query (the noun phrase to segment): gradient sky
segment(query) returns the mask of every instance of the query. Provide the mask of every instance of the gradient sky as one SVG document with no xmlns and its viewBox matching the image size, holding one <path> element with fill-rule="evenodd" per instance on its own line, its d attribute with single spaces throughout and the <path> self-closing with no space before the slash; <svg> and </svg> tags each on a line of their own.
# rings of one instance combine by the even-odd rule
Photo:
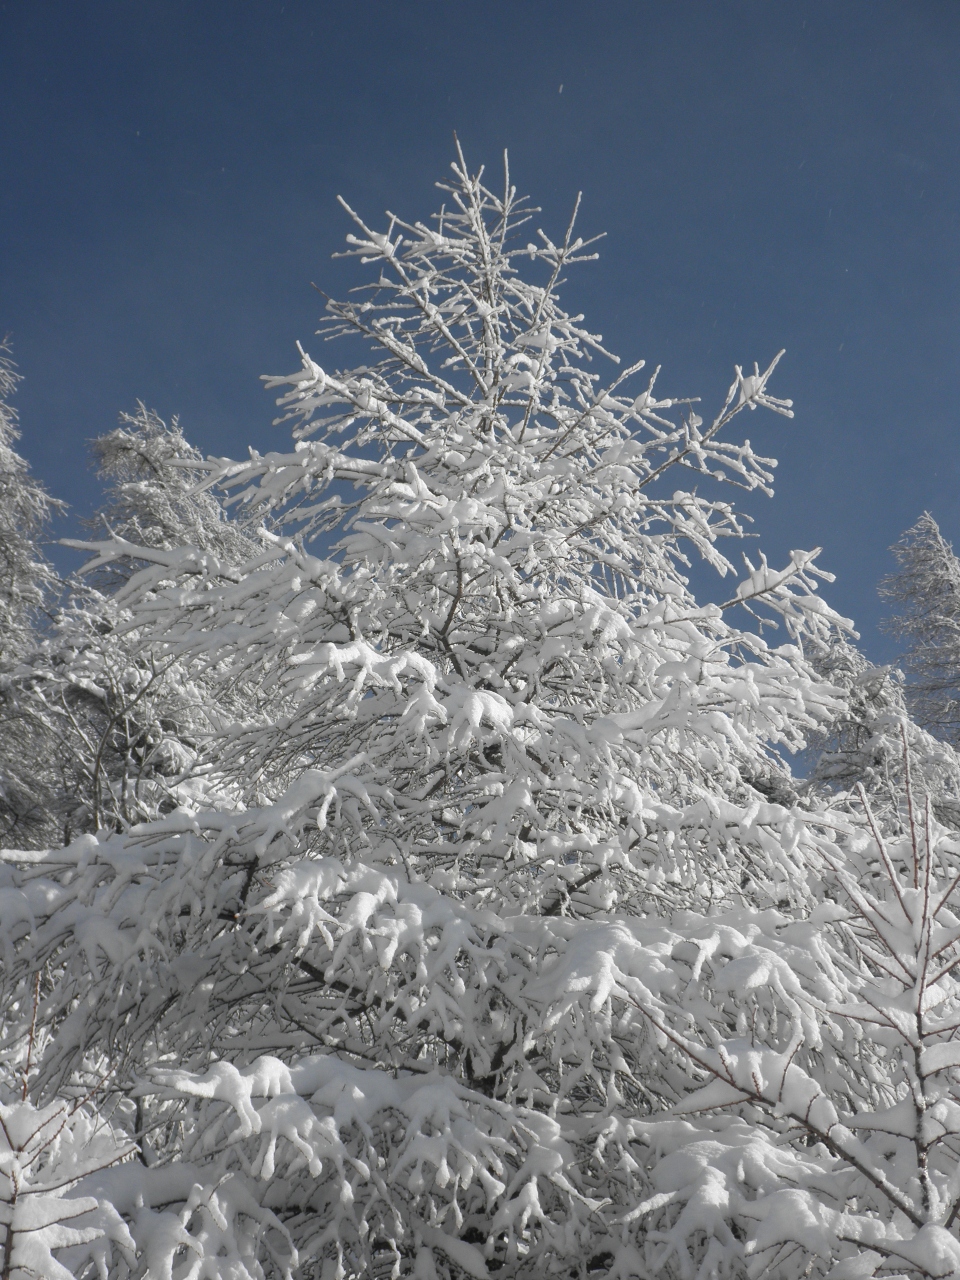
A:
<svg viewBox="0 0 960 1280">
<path fill-rule="evenodd" d="M 310 348 L 321 302 L 310 281 L 336 294 L 357 279 L 357 265 L 330 261 L 347 231 L 336 193 L 372 220 L 387 206 L 408 219 L 430 214 L 458 132 L 471 163 L 496 167 L 506 146 L 516 184 L 543 205 L 542 226 L 560 232 L 578 190 L 583 190 L 582 232 L 607 231 L 599 263 L 579 268 L 564 295 L 620 355 L 662 364 L 661 394 L 703 396 L 708 409 L 723 397 L 733 365 L 787 351 L 771 390 L 796 399 L 796 419 L 750 414 L 744 424 L 757 447 L 780 458 L 776 499 L 753 505 L 762 546 L 775 561 L 791 547 L 824 546 L 821 563 L 838 574 L 827 598 L 856 621 L 870 657 L 891 657 L 875 583 L 892 566 L 887 547 L 926 507 L 960 547 L 960 441 L 955 400 L 960 360 L 960 5 L 956 0 L 640 0 L 586 4 L 562 0 L 331 2 L 315 0 L 8 1 L 0 4 L 0 334 L 9 331 L 25 381 L 18 398 L 25 454 L 51 490 L 84 514 L 97 498 L 84 444 L 140 398 L 164 416 L 179 414 L 186 433 L 206 452 L 234 454 L 284 443 L 257 375 L 296 368 L 295 340 Z"/>
</svg>

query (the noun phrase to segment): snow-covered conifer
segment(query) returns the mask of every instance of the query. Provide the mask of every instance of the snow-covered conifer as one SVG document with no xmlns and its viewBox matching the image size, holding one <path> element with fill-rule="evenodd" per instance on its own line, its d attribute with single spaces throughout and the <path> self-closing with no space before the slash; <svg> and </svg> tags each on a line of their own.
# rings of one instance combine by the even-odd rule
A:
<svg viewBox="0 0 960 1280">
<path fill-rule="evenodd" d="M 116 1101 L 112 1122 L 141 1152 L 125 1182 L 107 1170 L 89 1193 L 121 1215 L 152 1273 L 180 1276 L 462 1277 L 647 1276 L 659 1258 L 678 1276 L 742 1274 L 744 1226 L 731 1208 L 725 1234 L 666 1220 L 668 1199 L 653 1205 L 669 1258 L 645 1237 L 656 1170 L 646 1135 L 698 1083 L 697 1066 L 669 1045 L 686 994 L 700 1022 L 682 1023 L 690 1044 L 714 1023 L 709 955 L 788 927 L 835 878 L 842 812 L 825 825 L 796 804 L 786 756 L 839 710 L 838 694 L 806 656 L 844 626 L 817 594 L 814 555 L 798 551 L 778 570 L 754 552 L 718 604 L 697 604 L 685 571 L 696 556 L 730 579 L 742 522 L 720 485 L 769 490 L 772 463 L 727 435 L 734 418 L 761 407 L 790 414 L 768 385 L 777 362 L 736 376 L 709 422 L 634 365 L 602 377 L 602 341 L 560 305 L 558 290 L 569 267 L 592 255 L 573 227 L 557 242 L 538 230 L 507 179 L 496 193 L 458 159 L 437 218 L 372 230 L 354 213 L 348 252 L 374 268 L 369 289 L 327 308 L 326 333 L 366 339 L 373 355 L 360 369 L 328 372 L 305 353 L 296 374 L 268 379 L 295 431 L 294 449 L 192 468 L 260 527 L 258 551 L 115 534 L 92 544 L 91 572 L 122 566 L 114 604 L 140 654 L 258 695 L 219 728 L 220 789 L 129 831 L 106 830 L 1 866 L 4 1001 L 19 1009 L 41 970 L 40 1023 L 49 1030 L 32 1080 L 38 1101 L 92 1080 Z M 781 1022 L 769 1015 L 762 1044 L 779 1053 Z M 179 1224 L 164 1235 L 149 1214 L 161 1209 Z"/>
<path fill-rule="evenodd" d="M 151 562 L 117 597 L 164 652 L 200 657 L 226 675 L 276 689 L 289 703 L 288 715 L 251 720 L 223 749 L 237 775 L 256 782 L 294 780 L 306 771 L 345 767 L 368 800 L 361 843 L 389 862 L 426 857 L 430 868 L 514 877 L 519 898 L 553 901 L 569 879 L 654 875 L 715 892 L 739 883 L 744 867 L 711 815 L 710 796 L 748 804 L 775 791 L 782 749 L 794 749 L 829 710 L 830 695 L 805 661 L 801 644 L 824 640 L 838 620 L 814 593 L 814 556 L 799 551 L 776 572 L 761 557 L 720 606 L 696 604 L 683 571 L 692 554 L 729 576 L 723 542 L 741 536 L 741 522 L 728 500 L 700 495 L 698 482 L 768 488 L 772 464 L 724 434 L 733 418 L 760 405 L 790 413 L 767 389 L 772 370 L 737 375 L 722 406 L 706 428 L 688 400 L 656 397 L 657 374 L 635 386 L 643 361 L 605 379 L 591 367 L 606 356 L 598 339 L 559 306 L 556 287 L 568 267 L 590 256 L 572 227 L 558 244 L 541 233 L 524 245 L 519 232 L 532 216 L 508 185 L 496 196 L 461 163 L 434 226 L 392 219 L 385 234 L 370 231 L 355 214 L 349 253 L 377 265 L 378 276 L 360 300 L 328 304 L 327 331 L 365 337 L 378 359 L 354 372 L 328 374 L 305 353 L 294 376 L 270 379 L 298 438 L 295 452 L 209 464 L 209 479 L 237 492 L 242 510 L 272 522 L 265 551 L 240 566 L 192 545 L 154 551 L 119 538 L 99 543 L 94 569 L 133 559 Z M 648 836 L 641 812 L 647 802 L 668 807 L 684 834 L 668 853 Z M 739 607 L 765 613 L 782 628 L 777 647 L 733 621 Z M 772 897 L 790 889 L 791 873 L 759 860 Z M 578 872 L 585 844 L 612 850 Z M 340 854 L 346 847 L 326 823 L 321 843 Z"/>
<path fill-rule="evenodd" d="M 0 663 L 19 657 L 31 641 L 36 614 L 57 585 L 56 575 L 39 550 L 37 542 L 55 506 L 41 485 L 30 477 L 28 464 L 16 451 L 14 446 L 19 437 L 16 412 L 10 401 L 20 378 L 9 356 L 9 346 L 0 342 Z"/>
<path fill-rule="evenodd" d="M 210 681 L 181 661 L 159 657 L 140 641 L 114 596 L 137 566 L 117 564 L 94 580 L 72 580 L 65 600 L 9 680 L 9 700 L 36 740 L 29 761 L 29 776 L 45 780 L 43 803 L 36 805 L 41 821 L 30 843 L 62 833 L 66 842 L 80 832 L 106 827 L 122 830 L 178 806 L 196 787 L 196 776 L 210 731 L 235 715 L 220 704 Z M 198 490 L 190 466 L 201 459 L 175 422 L 171 427 L 141 405 L 135 414 L 122 414 L 120 427 L 92 443 L 101 478 L 107 487 L 104 504 L 88 525 L 159 549 L 187 542 L 210 553 L 243 558 L 251 556 L 256 544 L 229 518 L 214 495 Z"/>
<path fill-rule="evenodd" d="M 18 665 L 38 641 L 38 623 L 42 608 L 54 605 L 58 586 L 57 576 L 40 551 L 38 541 L 56 504 L 29 474 L 28 464 L 14 449 L 19 436 L 16 411 L 10 401 L 19 379 L 7 345 L 0 342 L 0 844 L 26 845 L 55 838 L 56 829 L 49 824 L 52 778 L 48 759 L 46 726 L 16 678 Z"/>
<path fill-rule="evenodd" d="M 960 746 L 960 562 L 930 513 L 925 513 L 893 548 L 899 569 L 883 581 L 880 592 L 892 602 L 896 610 L 890 629 L 908 643 L 903 665 L 912 678 L 907 690 L 911 708 L 917 722 L 955 747 Z"/>
<path fill-rule="evenodd" d="M 814 668 L 842 694 L 838 713 L 810 738 L 816 762 L 801 791 L 808 800 L 850 812 L 860 811 L 859 788 L 864 787 L 874 813 L 895 823 L 908 778 L 905 768 L 904 738 L 909 748 L 910 770 L 918 791 L 930 798 L 936 818 L 952 828 L 960 828 L 960 761 L 954 748 L 915 723 L 909 715 L 901 671 L 892 666 L 875 666 L 847 639 L 839 636 L 812 657 Z"/>
<path fill-rule="evenodd" d="M 202 455 L 185 437 L 177 419 L 168 424 L 141 403 L 133 414 L 121 413 L 119 427 L 91 442 L 100 478 L 107 486 L 106 498 L 88 527 L 95 530 L 106 528 L 115 536 L 138 545 L 161 549 L 192 546 L 234 563 L 243 563 L 258 550 L 258 543 L 230 518 L 215 494 L 197 485 L 196 467 L 202 463 Z M 102 585 L 107 590 L 118 585 L 117 573 L 124 583 L 136 566 L 128 560 L 113 561 Z"/>
</svg>

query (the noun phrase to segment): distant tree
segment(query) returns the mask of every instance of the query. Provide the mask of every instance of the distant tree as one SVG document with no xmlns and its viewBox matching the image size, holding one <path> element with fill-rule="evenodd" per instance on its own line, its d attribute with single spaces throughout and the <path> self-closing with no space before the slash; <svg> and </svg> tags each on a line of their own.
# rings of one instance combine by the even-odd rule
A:
<svg viewBox="0 0 960 1280">
<path fill-rule="evenodd" d="M 23 698 L 37 722 L 43 724 L 51 773 L 50 818 L 56 821 L 65 843 L 81 832 L 106 828 L 120 831 L 178 806 L 181 787 L 192 776 L 199 757 L 201 741 L 215 709 L 186 666 L 168 658 L 161 662 L 133 646 L 123 627 L 125 619 L 109 595 L 81 582 L 58 612 L 47 636 L 17 675 Z"/>
<path fill-rule="evenodd" d="M 120 427 L 94 440 L 91 446 L 100 478 L 106 488 L 104 500 L 94 518 L 86 523 L 92 531 L 108 529 L 115 538 L 153 549 L 170 549 L 190 546 L 220 558 L 227 564 L 241 564 L 258 552 L 260 543 L 229 517 L 219 497 L 203 485 L 202 454 L 185 438 L 176 417 L 169 425 L 140 402 L 134 414 L 120 414 Z M 111 593 L 127 581 L 139 566 L 134 558 L 113 561 L 102 573 L 100 585 Z"/>
<path fill-rule="evenodd" d="M 19 436 L 16 411 L 9 401 L 20 379 L 5 343 L 0 343 L 0 663 L 19 657 L 32 644 L 36 616 L 58 586 L 57 575 L 39 550 L 38 541 L 48 522 L 52 509 L 62 505 L 50 499 L 43 487 L 29 476 L 29 465 L 14 449 Z"/>
<path fill-rule="evenodd" d="M 4 633 L 8 649 L 19 656 L 6 662 L 2 699 L 4 733 L 0 753 L 3 762 L 2 837 L 5 844 L 34 847 L 106 827 L 120 831 L 176 807 L 185 796 L 204 792 L 210 771 L 200 762 L 210 730 L 237 715 L 192 666 L 167 655 L 161 660 L 140 642 L 128 615 L 116 602 L 115 594 L 139 568 L 131 559 L 91 579 L 77 578 L 61 585 L 41 561 L 30 561 L 29 542 L 15 525 L 15 536 L 8 539 L 23 566 L 18 572 L 18 617 L 10 609 Z M 186 540 L 219 563 L 248 560 L 259 545 L 230 520 L 216 496 L 204 491 L 194 468 L 201 458 L 175 423 L 170 427 L 141 405 L 134 415 L 122 414 L 120 427 L 92 443 L 106 491 L 104 505 L 90 524 L 154 549 L 180 547 Z M 43 630 L 30 629 L 30 610 L 46 600 L 47 618 Z M 21 505 L 39 521 L 44 512 L 42 489 L 30 504 L 21 496 Z M 233 688 L 231 696 L 255 703 L 257 695 Z M 51 593 L 56 586 L 61 593 L 59 605 Z M 32 579 L 27 571 L 32 562 L 37 570 Z"/>
<path fill-rule="evenodd" d="M 70 597 L 32 661 L 31 692 L 42 704 L 55 741 L 54 752 L 61 789 L 60 808 L 66 835 L 107 827 L 123 830 L 173 808 L 196 791 L 196 772 L 208 773 L 202 762 L 204 742 L 238 711 L 224 704 L 225 688 L 202 675 L 194 665 L 140 643 L 138 629 L 115 596 L 147 562 L 130 558 L 71 584 Z M 260 546 L 229 518 L 217 497 L 202 488 L 196 468 L 202 456 L 185 438 L 176 420 L 170 426 L 141 404 L 134 414 L 121 414 L 121 426 L 91 443 L 105 487 L 104 501 L 89 527 L 109 530 L 115 538 L 156 551 L 191 545 L 228 573 L 230 564 L 246 562 Z M 228 692 L 235 700 L 243 694 L 234 688 Z"/>
<path fill-rule="evenodd" d="M 19 436 L 16 412 L 10 400 L 20 379 L 6 345 L 0 342 L 0 845 L 12 844 L 28 845 L 56 838 L 56 827 L 51 827 L 52 783 L 46 727 L 24 692 L 18 668 L 39 641 L 41 615 L 55 606 L 60 584 L 56 574 L 40 550 L 39 542 L 53 510 L 61 505 L 50 499 L 43 487 L 30 477 L 28 464 L 14 449 Z"/>
<path fill-rule="evenodd" d="M 955 747 L 960 747 L 960 562 L 929 512 L 918 521 L 893 548 L 899 569 L 881 583 L 881 594 L 892 602 L 896 611 L 889 628 L 908 644 L 903 662 L 911 678 L 906 695 L 916 722 Z"/>
<path fill-rule="evenodd" d="M 874 812 L 895 823 L 911 778 L 918 794 L 929 797 L 937 820 L 956 829 L 960 827 L 960 758 L 954 748 L 917 724 L 910 716 L 902 673 L 895 666 L 871 664 L 849 639 L 839 635 L 812 657 L 814 667 L 841 695 L 837 712 L 809 738 L 815 764 L 799 792 L 817 803 L 856 812 L 860 810 L 859 788 L 864 788 Z M 909 750 L 905 757 L 904 740 Z"/>
</svg>

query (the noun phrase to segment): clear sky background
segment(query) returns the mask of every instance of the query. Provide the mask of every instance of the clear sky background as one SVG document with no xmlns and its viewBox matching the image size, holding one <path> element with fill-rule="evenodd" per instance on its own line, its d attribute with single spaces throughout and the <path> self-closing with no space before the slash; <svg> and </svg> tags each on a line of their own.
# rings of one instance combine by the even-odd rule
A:
<svg viewBox="0 0 960 1280">
<path fill-rule="evenodd" d="M 123 0 L 0 0 L 0 333 L 9 331 L 25 382 L 18 397 L 25 454 L 51 490 L 84 514 L 97 497 L 85 445 L 140 398 L 164 416 L 179 414 L 187 435 L 206 452 L 234 454 L 284 443 L 257 375 L 296 368 L 295 339 L 310 348 L 321 302 L 310 281 L 336 294 L 356 279 L 357 265 L 329 261 L 347 230 L 336 193 L 373 220 L 386 206 L 408 218 L 428 215 L 458 132 L 470 161 L 496 167 L 506 146 L 516 184 L 543 205 L 542 225 L 559 233 L 578 189 L 584 192 L 582 231 L 607 231 L 599 263 L 580 268 L 564 295 L 619 354 L 662 364 L 661 393 L 722 399 L 733 365 L 787 351 L 772 389 L 797 401 L 794 421 L 756 412 L 743 421 L 756 446 L 780 459 L 776 499 L 754 506 L 761 546 L 776 560 L 792 547 L 824 546 L 821 562 L 838 574 L 827 598 L 856 620 L 868 655 L 887 661 L 896 648 L 880 631 L 876 581 L 892 567 L 887 546 L 927 508 L 960 547 L 960 3 L 956 0 L 616 0 L 590 4 L 561 0 L 353 0 Z"/>
</svg>

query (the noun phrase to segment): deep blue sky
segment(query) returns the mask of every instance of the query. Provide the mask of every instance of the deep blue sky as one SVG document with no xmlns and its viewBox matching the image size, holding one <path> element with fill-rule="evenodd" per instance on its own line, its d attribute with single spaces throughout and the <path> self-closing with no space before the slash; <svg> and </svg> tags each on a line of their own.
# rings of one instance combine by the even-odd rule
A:
<svg viewBox="0 0 960 1280">
<path fill-rule="evenodd" d="M 179 414 L 187 434 L 205 451 L 233 454 L 282 442 L 257 375 L 292 370 L 296 338 L 309 347 L 321 304 L 309 281 L 342 292 L 357 267 L 329 261 L 347 229 L 336 193 L 373 219 L 386 206 L 409 218 L 428 215 L 457 130 L 471 161 L 495 166 L 507 146 L 515 181 L 544 207 L 543 225 L 559 231 L 578 188 L 584 191 L 582 231 L 607 231 L 599 264 L 581 268 L 566 294 L 618 353 L 663 363 L 662 393 L 703 395 L 709 407 L 725 391 L 732 365 L 788 351 L 772 390 L 797 400 L 795 421 L 755 413 L 746 423 L 753 442 L 781 459 L 777 497 L 757 510 L 761 543 L 775 559 L 792 547 L 825 546 L 822 562 L 839 576 L 827 596 L 856 619 L 868 654 L 888 657 L 892 642 L 878 633 L 877 579 L 891 567 L 886 548 L 927 507 L 960 545 L 960 436 L 956 402 L 960 346 L 960 5 L 956 0 L 671 0 L 595 3 L 507 1 L 138 0 L 134 3 L 0 1 L 0 332 L 9 331 L 26 381 L 19 396 L 24 452 L 51 489 L 84 513 L 96 497 L 84 445 L 140 397 L 165 416 Z"/>
</svg>

